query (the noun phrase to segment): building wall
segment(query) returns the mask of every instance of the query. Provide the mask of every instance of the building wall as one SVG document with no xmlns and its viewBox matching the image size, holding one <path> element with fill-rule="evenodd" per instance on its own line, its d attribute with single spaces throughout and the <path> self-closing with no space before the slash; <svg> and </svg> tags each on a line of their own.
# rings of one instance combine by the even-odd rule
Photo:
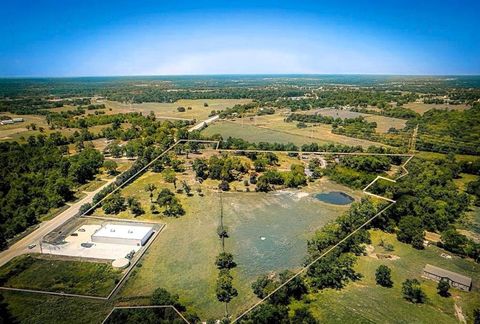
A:
<svg viewBox="0 0 480 324">
<path fill-rule="evenodd" d="M 143 246 L 153 234 L 153 229 L 150 229 L 144 237 L 140 239 L 133 239 L 118 237 L 113 237 L 96 235 L 94 234 L 91 238 L 92 242 L 103 243 L 118 244 L 122 244 L 138 246 Z"/>
<path fill-rule="evenodd" d="M 114 237 L 96 236 L 92 236 L 92 242 L 99 243 L 120 244 L 131 245 L 138 246 L 142 245 L 142 241 L 137 239 L 130 239 Z"/>
</svg>

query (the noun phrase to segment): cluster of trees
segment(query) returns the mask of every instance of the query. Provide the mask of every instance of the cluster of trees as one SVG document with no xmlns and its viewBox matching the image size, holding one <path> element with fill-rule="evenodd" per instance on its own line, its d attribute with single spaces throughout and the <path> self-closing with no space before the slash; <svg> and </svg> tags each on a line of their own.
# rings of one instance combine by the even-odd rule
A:
<svg viewBox="0 0 480 324">
<path fill-rule="evenodd" d="M 439 110 L 435 109 L 427 111 L 424 115 L 418 117 L 407 121 L 407 130 L 411 130 L 418 125 L 417 149 L 422 150 L 440 152 L 444 153 L 453 152 L 467 154 L 480 155 L 480 103 L 474 103 L 472 108 L 463 111 L 457 110 Z"/>
<path fill-rule="evenodd" d="M 249 163 L 240 159 L 241 158 L 225 154 L 220 156 L 214 155 L 207 160 L 198 158 L 193 161 L 192 167 L 196 174 L 197 178 L 206 179 L 208 178 L 230 182 L 231 181 L 240 179 L 241 175 L 246 173 L 249 171 L 250 167 Z"/>
<path fill-rule="evenodd" d="M 180 324 L 185 322 L 174 309 L 166 307 L 167 308 L 149 308 L 116 310 L 110 315 L 106 323 L 110 324 L 131 323 L 137 323 L 141 322 L 148 323 L 169 323 Z M 158 306 L 173 306 L 178 311 L 187 319 L 189 323 L 201 323 L 200 319 L 196 313 L 187 311 L 187 308 L 179 301 L 179 297 L 177 294 L 173 294 L 162 288 L 156 288 L 150 299 L 151 305 Z"/>
<path fill-rule="evenodd" d="M 318 322 L 306 308 L 302 307 L 294 310 L 289 317 L 289 305 L 292 300 L 300 300 L 308 291 L 307 286 L 302 277 L 298 276 L 286 283 L 294 274 L 287 270 L 282 272 L 277 276 L 269 276 L 265 275 L 260 277 L 252 284 L 252 288 L 257 297 L 263 299 L 276 289 L 279 289 L 267 299 L 264 303 L 260 305 L 251 312 L 241 319 L 240 323 L 283 323 L 288 324 L 301 323 L 314 324 Z"/>
<path fill-rule="evenodd" d="M 273 190 L 275 185 L 286 186 L 286 187 L 295 188 L 306 184 L 307 180 L 305 173 L 304 166 L 299 164 L 291 164 L 291 170 L 286 172 L 280 172 L 276 170 L 268 170 L 258 177 L 256 184 L 256 191 L 267 192 Z"/>
<path fill-rule="evenodd" d="M 144 214 L 144 211 L 139 200 L 134 197 L 129 197 L 128 196 L 126 200 L 120 193 L 116 192 L 107 198 L 102 205 L 102 207 L 106 214 L 117 214 L 127 209 L 127 207 L 135 217 Z"/>
<path fill-rule="evenodd" d="M 397 107 L 399 106 L 380 110 L 376 110 L 364 108 L 352 108 L 351 111 L 370 114 L 378 115 L 396 118 L 405 119 L 415 118 L 419 116 L 419 114 L 409 109 L 402 107 Z"/>
<path fill-rule="evenodd" d="M 388 231 L 397 231 L 398 240 L 409 243 L 418 248 L 422 248 L 424 230 L 440 233 L 449 229 L 452 225 L 466 210 L 470 203 L 468 195 L 459 191 L 453 181 L 459 172 L 459 168 L 455 161 L 444 159 L 433 161 L 429 161 L 418 159 L 413 159 L 408 166 L 409 174 L 398 181 L 395 186 L 388 187 L 386 194 L 397 201 L 392 207 L 374 221 L 376 226 Z"/>
<path fill-rule="evenodd" d="M 384 172 L 390 170 L 392 162 L 392 158 L 388 156 L 343 156 L 340 161 L 341 165 L 354 169 L 358 171 L 362 171 L 372 173 L 377 173 Z"/>
<path fill-rule="evenodd" d="M 159 193 L 156 202 L 160 207 L 164 208 L 163 215 L 171 217 L 176 217 L 184 215 L 185 211 L 182 206 L 179 200 L 172 191 L 167 188 L 163 188 Z"/>
<path fill-rule="evenodd" d="M 90 105 L 91 103 L 90 98 L 77 98 L 69 99 L 53 100 L 36 96 L 30 96 L 14 99 L 8 99 L 0 100 L 0 111 L 4 112 L 8 112 L 18 114 L 48 114 L 49 112 L 47 109 L 64 107 L 62 106 L 67 105 Z"/>
<path fill-rule="evenodd" d="M 336 164 L 330 164 L 325 170 L 325 174 L 329 176 L 333 180 L 337 182 L 356 189 L 360 189 L 364 187 L 369 183 L 375 179 L 376 174 L 363 171 L 356 170 L 342 165 Z"/>
<path fill-rule="evenodd" d="M 399 105 L 414 101 L 418 96 L 412 93 L 404 93 L 397 91 L 392 91 L 364 89 L 341 89 L 337 87 L 329 87 L 314 93 L 315 97 L 303 98 L 299 100 L 291 100 L 287 99 L 279 100 L 274 105 L 280 108 L 288 108 L 292 111 L 307 110 L 315 108 L 338 107 L 348 106 L 355 107 L 365 107 L 372 106 L 382 108 L 390 108 L 390 102 L 395 102 Z"/>
<path fill-rule="evenodd" d="M 478 243 L 464 235 L 459 233 L 453 226 L 441 233 L 441 242 L 437 243 L 438 245 L 446 250 L 461 256 L 465 256 L 470 257 L 477 262 L 480 262 L 480 243 Z"/>
<path fill-rule="evenodd" d="M 15 142 L 0 143 L 0 245 L 5 248 L 6 240 L 21 232 L 39 221 L 40 216 L 46 214 L 51 208 L 60 207 L 73 198 L 73 189 L 77 186 L 91 180 L 98 172 L 103 163 L 103 155 L 94 149 L 88 148 L 78 154 L 68 157 L 64 156 L 61 149 L 50 139 L 39 137 L 29 141 L 25 144 L 19 144 Z"/>
</svg>

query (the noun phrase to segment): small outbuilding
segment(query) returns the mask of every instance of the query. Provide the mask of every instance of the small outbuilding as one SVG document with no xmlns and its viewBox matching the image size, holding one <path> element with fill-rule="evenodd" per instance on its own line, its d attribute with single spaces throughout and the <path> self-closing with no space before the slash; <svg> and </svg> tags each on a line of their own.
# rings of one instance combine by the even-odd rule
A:
<svg viewBox="0 0 480 324">
<path fill-rule="evenodd" d="M 428 264 L 423 268 L 423 277 L 433 280 L 438 282 L 442 280 L 447 280 L 451 287 L 457 288 L 466 291 L 470 291 L 472 286 L 472 279 L 469 277 L 447 270 Z"/>
<path fill-rule="evenodd" d="M 153 234 L 153 227 L 142 226 L 136 225 L 125 225 L 111 224 L 107 224 L 102 227 L 91 236 L 91 241 L 98 243 L 124 244 L 128 245 L 143 246 Z"/>
</svg>

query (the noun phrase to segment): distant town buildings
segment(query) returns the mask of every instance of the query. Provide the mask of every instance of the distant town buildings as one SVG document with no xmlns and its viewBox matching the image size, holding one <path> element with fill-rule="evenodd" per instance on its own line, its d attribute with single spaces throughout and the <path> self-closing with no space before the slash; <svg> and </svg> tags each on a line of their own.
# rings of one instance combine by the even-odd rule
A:
<svg viewBox="0 0 480 324">
<path fill-rule="evenodd" d="M 450 271 L 428 264 L 423 268 L 423 277 L 433 280 L 438 282 L 442 280 L 447 280 L 451 287 L 457 288 L 466 291 L 470 291 L 472 286 L 472 280 L 470 277 L 464 276 L 454 272 Z"/>
</svg>

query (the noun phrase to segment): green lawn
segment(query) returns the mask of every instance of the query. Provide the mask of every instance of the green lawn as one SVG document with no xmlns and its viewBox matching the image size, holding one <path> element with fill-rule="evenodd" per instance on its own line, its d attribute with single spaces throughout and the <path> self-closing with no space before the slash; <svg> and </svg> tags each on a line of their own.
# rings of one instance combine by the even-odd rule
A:
<svg viewBox="0 0 480 324">
<path fill-rule="evenodd" d="M 475 285 L 480 280 L 480 266 L 472 261 L 455 257 L 450 260 L 440 257 L 441 250 L 435 247 L 430 247 L 424 250 L 415 250 L 409 245 L 398 242 L 394 235 L 372 230 L 372 242 L 376 253 L 388 253 L 398 256 L 398 260 L 380 260 L 370 256 L 360 256 L 356 269 L 363 275 L 362 279 L 354 283 L 350 283 L 347 287 L 339 291 L 327 289 L 319 293 L 309 295 L 309 308 L 322 323 L 337 323 L 341 322 L 356 323 L 367 323 L 371 322 L 384 323 L 457 323 L 454 307 L 455 302 L 462 308 L 464 316 L 471 322 L 473 309 L 480 304 L 480 293 L 477 287 L 470 292 L 465 292 L 451 288 L 452 297 L 447 298 L 440 297 L 436 292 L 437 283 L 421 278 L 422 268 L 428 263 L 472 277 Z M 408 278 L 416 278 L 421 281 L 422 289 L 426 292 L 428 300 L 425 304 L 415 305 L 403 299 L 401 291 L 401 283 Z M 381 263 L 391 267 L 394 284 L 393 288 L 385 288 L 375 284 L 375 270 Z M 381 239 L 394 245 L 394 252 L 385 252 L 383 248 L 378 245 Z M 306 302 L 295 302 L 295 308 Z"/>
<path fill-rule="evenodd" d="M 122 273 L 113 269 L 110 264 L 104 263 L 100 263 L 62 260 L 45 257 L 28 255 L 24 255 L 15 258 L 4 266 L 0 268 L 0 280 L 4 286 L 8 287 L 52 291 L 77 294 L 82 294 L 100 296 L 106 296 L 113 288 Z"/>
<path fill-rule="evenodd" d="M 203 198 L 196 194 L 192 197 L 180 196 L 187 214 L 178 218 L 161 217 L 161 221 L 167 225 L 147 251 L 141 261 L 141 267 L 137 267 L 134 271 L 121 292 L 121 297 L 144 296 L 150 296 L 156 288 L 162 287 L 173 293 L 178 294 L 182 303 L 190 310 L 196 312 L 203 318 L 208 318 L 212 316 L 221 316 L 223 312 L 223 305 L 216 300 L 215 291 L 215 285 L 217 272 L 214 263 L 216 257 L 220 250 L 220 243 L 216 233 L 219 219 L 219 200 L 215 193 L 206 193 Z M 131 190 L 143 186 L 141 181 L 136 181 L 127 188 Z"/>
</svg>

